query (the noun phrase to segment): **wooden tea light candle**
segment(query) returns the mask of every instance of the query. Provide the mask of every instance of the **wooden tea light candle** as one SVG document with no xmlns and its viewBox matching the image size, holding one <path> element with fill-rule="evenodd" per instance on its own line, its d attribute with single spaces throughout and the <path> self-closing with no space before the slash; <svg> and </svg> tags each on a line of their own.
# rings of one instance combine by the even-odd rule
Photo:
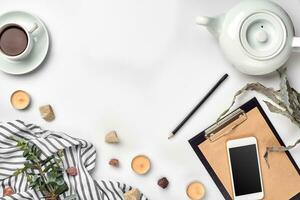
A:
<svg viewBox="0 0 300 200">
<path fill-rule="evenodd" d="M 19 110 L 23 110 L 27 108 L 30 104 L 31 100 L 29 94 L 26 92 L 22 90 L 18 90 L 14 92 L 13 93 L 11 96 L 11 100 L 10 98 L 11 104 L 15 109 Z"/>
<path fill-rule="evenodd" d="M 199 200 L 203 199 L 203 198 L 205 194 L 205 189 L 203 184 L 199 182 L 195 181 L 191 183 L 190 183 L 187 188 L 186 191 L 188 197 L 192 200 Z"/>
<path fill-rule="evenodd" d="M 139 156 L 134 157 L 132 161 L 131 166 L 132 170 L 137 174 L 140 175 L 147 174 L 145 173 L 149 172 L 150 168 L 151 168 L 151 164 L 150 160 L 147 156 L 141 155 L 137 155 Z"/>
</svg>

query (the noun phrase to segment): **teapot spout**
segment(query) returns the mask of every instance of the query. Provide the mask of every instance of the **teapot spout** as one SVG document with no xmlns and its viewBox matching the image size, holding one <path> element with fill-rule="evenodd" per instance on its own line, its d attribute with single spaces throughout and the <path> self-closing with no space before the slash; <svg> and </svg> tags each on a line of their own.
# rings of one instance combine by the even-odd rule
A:
<svg viewBox="0 0 300 200">
<path fill-rule="evenodd" d="M 199 25 L 205 26 L 214 37 L 218 39 L 221 32 L 222 26 L 223 16 L 215 17 L 198 16 L 196 19 L 196 23 Z"/>
</svg>

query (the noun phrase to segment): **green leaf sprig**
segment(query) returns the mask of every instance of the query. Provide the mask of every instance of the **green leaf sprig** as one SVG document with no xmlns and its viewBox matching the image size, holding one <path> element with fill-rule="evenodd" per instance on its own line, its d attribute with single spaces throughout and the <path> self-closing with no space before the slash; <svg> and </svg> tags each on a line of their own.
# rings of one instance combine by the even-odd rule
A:
<svg viewBox="0 0 300 200">
<path fill-rule="evenodd" d="M 37 146 L 28 142 L 24 140 L 17 140 L 17 147 L 23 151 L 23 155 L 26 159 L 26 163 L 25 163 L 23 168 L 17 169 L 13 175 L 16 176 L 23 173 L 27 174 L 27 180 L 29 183 L 30 188 L 40 191 L 40 192 L 46 196 L 42 197 L 49 200 L 54 200 L 58 199 L 58 196 L 68 190 L 68 186 L 65 182 L 63 176 L 64 171 L 61 166 L 63 154 L 62 150 L 44 160 L 40 159 L 42 152 Z"/>
</svg>

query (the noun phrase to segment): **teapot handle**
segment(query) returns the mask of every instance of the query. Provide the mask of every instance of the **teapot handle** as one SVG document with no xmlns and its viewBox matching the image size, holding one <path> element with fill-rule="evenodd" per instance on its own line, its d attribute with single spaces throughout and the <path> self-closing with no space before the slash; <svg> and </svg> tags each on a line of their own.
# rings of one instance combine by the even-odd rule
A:
<svg viewBox="0 0 300 200">
<path fill-rule="evenodd" d="M 300 54 L 300 37 L 294 37 L 292 43 L 293 52 L 299 52 Z"/>
</svg>

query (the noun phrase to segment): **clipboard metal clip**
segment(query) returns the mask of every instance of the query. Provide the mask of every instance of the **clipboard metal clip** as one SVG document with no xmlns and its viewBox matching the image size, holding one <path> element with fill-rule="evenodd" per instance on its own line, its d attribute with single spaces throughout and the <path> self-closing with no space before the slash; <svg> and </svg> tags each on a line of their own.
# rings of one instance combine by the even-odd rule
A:
<svg viewBox="0 0 300 200">
<path fill-rule="evenodd" d="M 240 125 L 247 120 L 247 114 L 242 109 L 238 109 L 236 110 L 224 117 L 214 124 L 209 127 L 205 130 L 205 138 L 209 140 L 211 142 L 213 142 L 226 135 L 230 133 Z"/>
</svg>

